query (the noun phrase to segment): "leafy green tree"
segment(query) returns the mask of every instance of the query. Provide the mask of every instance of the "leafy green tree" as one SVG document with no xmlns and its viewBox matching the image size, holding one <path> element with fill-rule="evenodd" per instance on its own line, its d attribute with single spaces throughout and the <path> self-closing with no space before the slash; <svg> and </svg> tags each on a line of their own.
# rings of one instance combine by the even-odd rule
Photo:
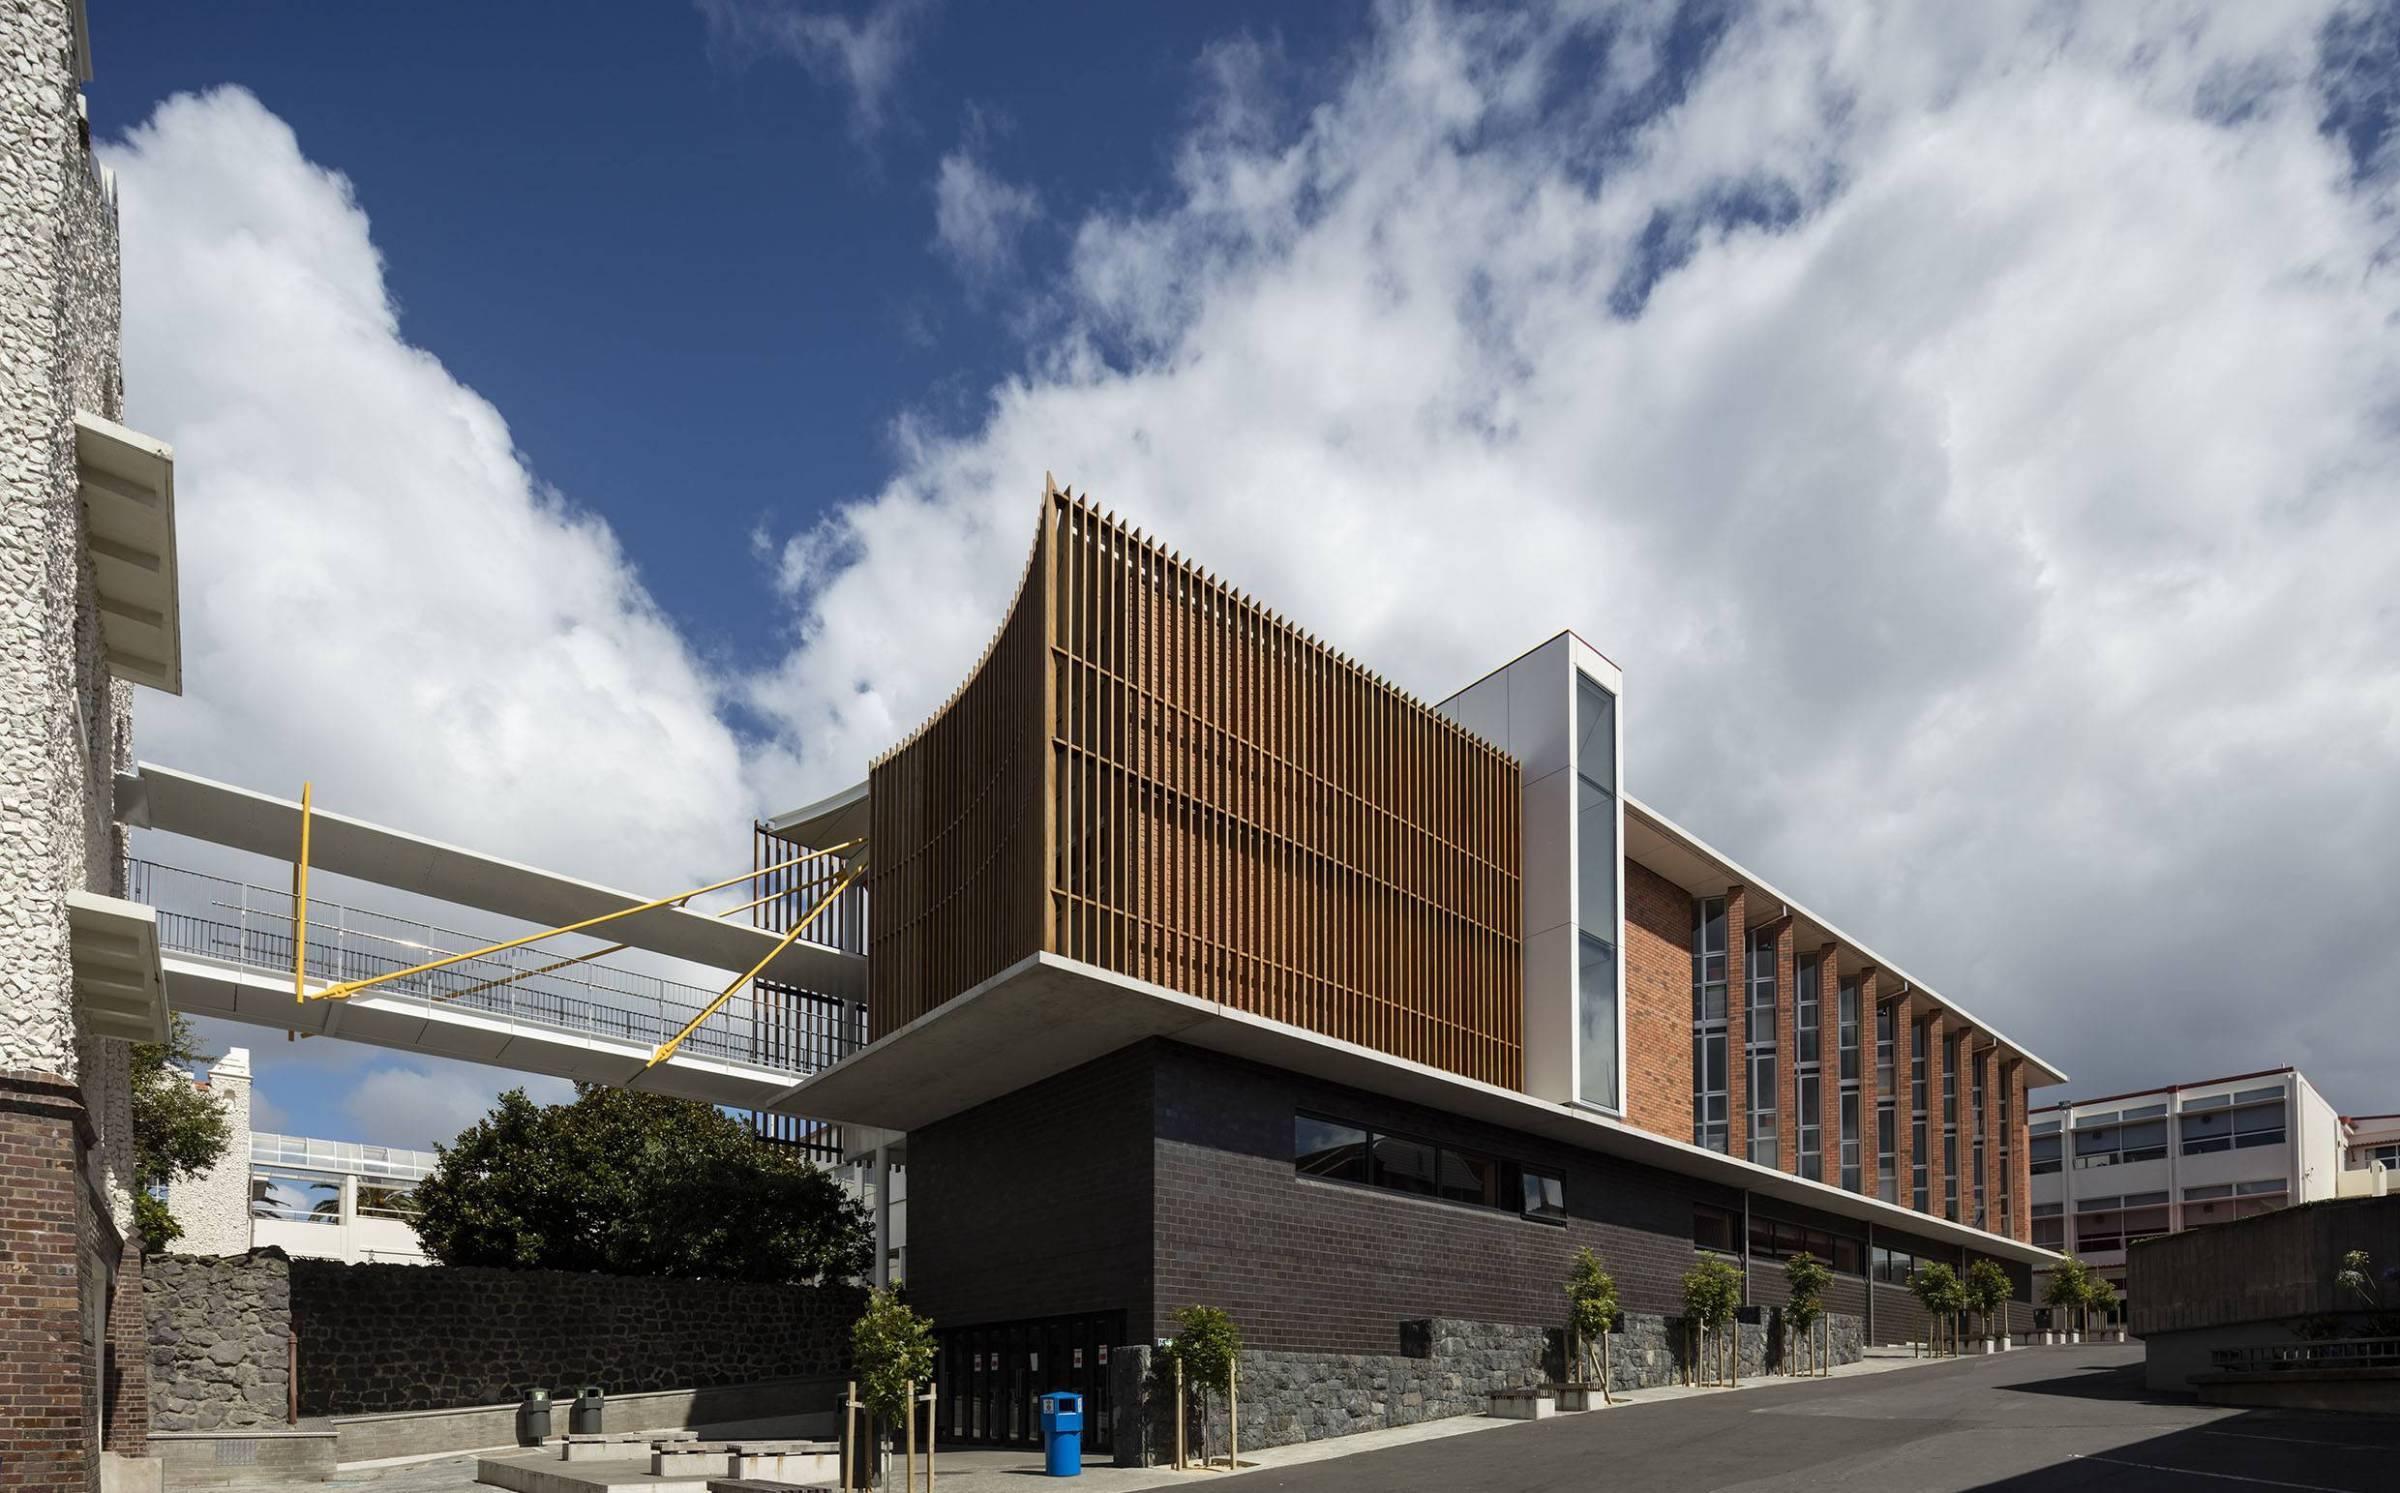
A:
<svg viewBox="0 0 2400 1493">
<path fill-rule="evenodd" d="M 1686 1321 L 1694 1330 L 1694 1359 L 1699 1355 L 1702 1333 L 1721 1334 L 1734 1322 L 1743 1284 L 1739 1270 L 1723 1258 L 1709 1255 L 1701 1258 L 1683 1278 L 1683 1302 Z"/>
<path fill-rule="evenodd" d="M 135 1216 L 142 1251 L 153 1254 L 166 1248 L 184 1232 L 156 1191 L 206 1171 L 225 1153 L 231 1138 L 223 1099 L 191 1082 L 197 1067 L 207 1060 L 184 1017 L 174 1016 L 165 1043 L 133 1045 L 131 1055 L 131 1116 L 134 1145 Z"/>
<path fill-rule="evenodd" d="M 1569 1311 L 1570 1354 L 1583 1383 L 1600 1383 L 1605 1403 L 1609 1398 L 1608 1338 L 1620 1305 L 1616 1283 L 1590 1248 L 1579 1247 L 1565 1287 Z"/>
<path fill-rule="evenodd" d="M 2116 1306 L 2118 1295 L 2112 1282 L 2094 1271 L 2086 1276 L 2083 1303 L 2086 1314 L 2086 1331 L 2088 1336 L 2092 1319 L 2096 1315 L 2103 1317 Z"/>
<path fill-rule="evenodd" d="M 2004 1270 L 1994 1260 L 1978 1259 L 1970 1267 L 1963 1283 L 1967 1306 L 1975 1312 L 1985 1336 L 1993 1336 L 1993 1316 L 2013 1294 L 2013 1286 Z"/>
<path fill-rule="evenodd" d="M 865 1208 L 829 1173 L 790 1149 L 773 1145 L 708 1104 L 608 1087 L 581 1084 L 573 1102 L 540 1107 L 518 1089 L 503 1094 L 492 1112 L 438 1151 L 436 1172 L 416 1187 L 416 1231 L 428 1253 L 442 1263 L 780 1283 L 845 1282 L 865 1275 L 872 1264 L 872 1232 Z"/>
<path fill-rule="evenodd" d="M 1810 1345 L 1811 1367 L 1816 1367 L 1812 1330 L 1823 1317 L 1822 1296 L 1833 1280 L 1832 1271 L 1809 1252 L 1803 1251 L 1788 1258 L 1785 1266 L 1788 1294 L 1784 1317 L 1789 1334 Z M 1787 1368 L 1793 1359 L 1787 1348 Z"/>
<path fill-rule="evenodd" d="M 928 1384 L 935 1369 L 936 1349 L 932 1322 L 908 1306 L 897 1282 L 893 1286 L 873 1288 L 852 1332 L 852 1361 L 863 1401 L 870 1415 L 888 1426 L 899 1424 L 905 1414 L 910 1387 Z"/>
<path fill-rule="evenodd" d="M 2089 1274 L 2088 1267 L 2078 1259 L 2069 1254 L 2051 1268 L 2044 1294 L 2044 1302 L 2060 1314 L 2057 1325 L 2060 1331 L 2066 1330 L 2068 1322 L 2079 1319 L 2069 1314 L 2079 1314 L 2085 1305 Z"/>
<path fill-rule="evenodd" d="M 1910 1283 L 1910 1289 L 1935 1321 L 1950 1326 L 1953 1352 L 1957 1342 L 1957 1317 L 1967 1304 L 1966 1290 L 1955 1271 L 1947 1263 L 1935 1261 L 1920 1266 Z"/>
<path fill-rule="evenodd" d="M 1209 1393 L 1215 1389 L 1233 1395 L 1233 1371 L 1241 1346 L 1239 1327 L 1224 1309 L 1196 1304 L 1176 1309 L 1177 1334 L 1166 1342 L 1164 1353 L 1170 1364 L 1181 1363 L 1188 1392 L 1199 1395 L 1201 1413 L 1201 1455 L 1206 1463 L 1205 1427 Z"/>
</svg>

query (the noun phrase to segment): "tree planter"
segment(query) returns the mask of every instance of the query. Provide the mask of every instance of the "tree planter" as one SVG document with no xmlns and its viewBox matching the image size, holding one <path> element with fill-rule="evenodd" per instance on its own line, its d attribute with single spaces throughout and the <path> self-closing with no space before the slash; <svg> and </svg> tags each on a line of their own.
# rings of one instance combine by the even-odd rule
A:
<svg viewBox="0 0 2400 1493">
<path fill-rule="evenodd" d="M 1605 1403 L 1602 1385 L 1596 1384 L 1562 1384 L 1553 1386 L 1557 1410 L 1562 1413 L 1581 1412 L 1600 1409 Z"/>
<path fill-rule="evenodd" d="M 1502 1419 L 1535 1420 L 1552 1418 L 1559 1409 L 1557 1398 L 1546 1389 L 1496 1391 L 1490 1398 L 1489 1416 Z"/>
</svg>

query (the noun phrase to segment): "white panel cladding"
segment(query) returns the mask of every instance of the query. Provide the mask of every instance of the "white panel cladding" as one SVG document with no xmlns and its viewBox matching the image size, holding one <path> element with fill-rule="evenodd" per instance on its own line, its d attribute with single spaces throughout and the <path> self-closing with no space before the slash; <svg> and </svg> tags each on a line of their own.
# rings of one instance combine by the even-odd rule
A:
<svg viewBox="0 0 2400 1493">
<path fill-rule="evenodd" d="M 1524 927 L 1526 1089 L 1537 1097 L 1572 1103 L 1589 1089 L 1622 1097 L 1623 1003 L 1622 875 L 1616 878 L 1615 914 L 1606 928 L 1592 929 L 1611 946 L 1616 1008 L 1618 1071 L 1608 1083 L 1578 1084 L 1578 863 L 1575 705 L 1578 673 L 1587 674 L 1619 701 L 1614 723 L 1622 731 L 1622 671 L 1569 633 L 1560 633 L 1436 707 L 1518 758 L 1523 775 L 1524 832 L 1521 867 Z M 1614 743 L 1611 810 L 1617 817 L 1613 842 L 1623 856 L 1621 740 Z"/>
</svg>

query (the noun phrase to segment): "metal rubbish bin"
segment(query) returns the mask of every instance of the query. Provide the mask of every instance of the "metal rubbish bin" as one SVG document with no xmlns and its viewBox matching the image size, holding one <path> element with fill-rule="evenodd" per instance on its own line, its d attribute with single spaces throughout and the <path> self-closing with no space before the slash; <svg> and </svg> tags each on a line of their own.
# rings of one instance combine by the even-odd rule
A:
<svg viewBox="0 0 2400 1493">
<path fill-rule="evenodd" d="M 1055 1478 L 1080 1475 L 1082 1423 L 1082 1395 L 1071 1392 L 1054 1392 L 1040 1396 L 1040 1423 L 1045 1449 L 1045 1471 Z"/>
<path fill-rule="evenodd" d="M 552 1406 L 550 1392 L 547 1388 L 536 1388 L 525 1391 L 518 1414 L 517 1431 L 519 1444 L 525 1446 L 540 1446 L 549 1438 L 552 1421 Z"/>
<path fill-rule="evenodd" d="M 576 1434 L 598 1434 L 604 1430 L 604 1393 L 600 1386 L 586 1385 L 580 1391 L 571 1405 L 569 1423 L 570 1432 Z"/>
</svg>

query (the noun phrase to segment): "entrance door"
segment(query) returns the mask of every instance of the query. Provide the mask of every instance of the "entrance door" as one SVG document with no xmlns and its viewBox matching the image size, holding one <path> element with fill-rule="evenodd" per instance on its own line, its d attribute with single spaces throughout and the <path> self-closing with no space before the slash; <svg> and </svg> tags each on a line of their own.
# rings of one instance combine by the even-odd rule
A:
<svg viewBox="0 0 2400 1493">
<path fill-rule="evenodd" d="M 1124 1312 L 1118 1311 L 937 1330 L 940 1402 L 937 1408 L 939 1430 L 945 1443 L 1034 1448 L 1040 1445 L 1039 1397 L 1058 1390 L 1081 1393 L 1084 1405 L 1083 1448 L 1088 1455 L 1113 1450 L 1108 1363 L 1112 1347 L 1123 1340 Z"/>
</svg>

